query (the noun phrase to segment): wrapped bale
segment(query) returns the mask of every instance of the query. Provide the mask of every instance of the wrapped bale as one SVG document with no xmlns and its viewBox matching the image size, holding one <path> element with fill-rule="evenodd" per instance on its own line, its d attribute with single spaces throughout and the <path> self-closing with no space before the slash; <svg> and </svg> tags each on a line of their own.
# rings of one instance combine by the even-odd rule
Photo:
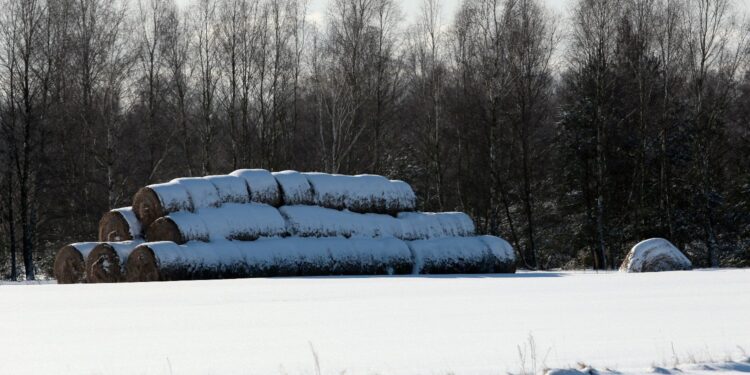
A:
<svg viewBox="0 0 750 375">
<path fill-rule="evenodd" d="M 633 247 L 622 264 L 620 270 L 626 272 L 655 272 L 666 271 L 689 270 L 693 269 L 690 261 L 680 250 L 667 240 L 660 238 L 654 238 L 640 242 Z"/>
<path fill-rule="evenodd" d="M 194 207 L 190 195 L 184 186 L 177 182 L 174 181 L 166 183 L 150 185 L 140 189 L 135 195 L 133 201 L 133 209 L 143 228 L 148 228 L 156 219 L 174 212 L 183 211 L 193 211 Z"/>
<path fill-rule="evenodd" d="M 169 241 L 182 244 L 192 241 L 213 241 L 230 240 L 251 241 L 263 237 L 269 237 L 284 236 L 287 231 L 285 222 L 278 210 L 269 205 L 252 203 L 244 204 L 229 203 L 220 207 L 202 208 L 195 213 L 185 212 L 177 212 L 158 219 L 149 228 L 147 232 L 147 238 L 149 242 Z"/>
<path fill-rule="evenodd" d="M 414 211 L 416 204 L 416 197 L 410 186 L 402 181 L 390 180 L 378 175 L 361 175 L 353 176 L 319 173 L 304 173 L 312 188 L 313 192 L 314 204 L 325 207 L 342 210 L 347 209 L 354 212 L 367 213 L 386 213 L 393 214 L 404 211 Z"/>
<path fill-rule="evenodd" d="M 244 180 L 246 184 L 252 202 L 268 204 L 272 206 L 277 207 L 282 204 L 282 197 L 279 189 L 279 185 L 276 179 L 269 171 L 262 169 L 243 169 L 232 172 L 230 175 L 235 176 Z"/>
<path fill-rule="evenodd" d="M 132 207 L 124 207 L 111 210 L 103 215 L 99 223 L 99 230 L 98 237 L 99 241 L 104 242 L 113 241 L 111 242 L 130 241 L 142 237 L 142 231 L 140 222 L 133 211 Z"/>
<path fill-rule="evenodd" d="M 480 237 L 450 237 L 426 240 L 409 241 L 408 245 L 412 252 L 414 259 L 413 274 L 466 274 L 489 273 L 515 273 L 515 257 L 511 247 L 507 242 L 496 237 L 488 236 Z"/>
<path fill-rule="evenodd" d="M 313 191 L 306 177 L 300 173 L 295 171 L 283 171 L 281 172 L 275 172 L 272 174 L 278 184 L 284 205 L 314 205 L 314 200 Z"/>
<path fill-rule="evenodd" d="M 367 238 L 390 237 L 401 237 L 401 223 L 393 216 L 378 214 L 362 214 L 315 206 L 282 206 L 278 210 L 284 218 L 289 232 L 292 236 L 305 237 L 362 237 Z"/>
<path fill-rule="evenodd" d="M 217 191 L 219 199 L 221 203 L 248 203 L 251 201 L 247 185 L 244 179 L 231 175 L 219 175 L 215 176 L 208 176 L 204 178 L 213 184 Z"/>
<path fill-rule="evenodd" d="M 181 246 L 170 242 L 146 243 L 135 249 L 127 260 L 127 281 L 161 281 L 255 277 L 300 276 L 402 274 L 410 272 L 413 266 L 409 248 L 401 241 L 394 239 L 349 239 L 337 238 L 313 239 L 295 238 L 262 239 L 250 242 L 228 241 L 208 243 L 190 242 Z"/>
<path fill-rule="evenodd" d="M 404 212 L 398 214 L 397 218 L 402 224 L 402 239 L 408 241 L 429 239 L 447 237 L 462 237 L 473 236 L 475 233 L 475 227 L 473 222 L 469 216 L 464 213 L 458 212 L 427 213 L 419 212 Z"/>
<path fill-rule="evenodd" d="M 53 265 L 54 275 L 59 284 L 63 284 L 80 283 L 86 281 L 86 274 L 85 259 L 98 244 L 97 242 L 83 242 L 70 244 L 63 247 L 58 251 Z"/>
<path fill-rule="evenodd" d="M 86 272 L 86 278 L 89 283 L 112 283 L 125 281 L 125 276 L 126 272 L 125 267 L 129 254 L 139 245 L 144 242 L 141 240 L 129 241 L 101 243 L 95 246 L 86 258 L 85 264 Z"/>
</svg>

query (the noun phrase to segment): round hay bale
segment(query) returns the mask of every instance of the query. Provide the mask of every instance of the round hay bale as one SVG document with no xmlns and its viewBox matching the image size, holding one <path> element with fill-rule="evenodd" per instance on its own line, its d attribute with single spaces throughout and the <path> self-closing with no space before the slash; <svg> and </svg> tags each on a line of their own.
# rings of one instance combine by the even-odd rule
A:
<svg viewBox="0 0 750 375">
<path fill-rule="evenodd" d="M 621 266 L 620 270 L 626 272 L 657 272 L 668 271 L 691 270 L 693 265 L 688 258 L 676 247 L 670 242 L 665 239 L 659 238 L 653 238 L 641 242 L 635 245 L 628 254 Z"/>
<path fill-rule="evenodd" d="M 142 236 L 140 223 L 136 217 L 131 207 L 125 207 L 112 210 L 103 215 L 99 223 L 99 231 L 98 236 L 100 242 L 116 242 L 133 240 Z"/>
<path fill-rule="evenodd" d="M 402 211 L 414 211 L 416 202 L 416 197 L 410 186 L 402 181 L 388 179 L 379 175 L 359 175 L 353 176 L 312 172 L 304 174 L 312 188 L 314 204 L 325 207 L 339 210 L 347 209 L 353 212 L 368 213 L 395 214 Z"/>
<path fill-rule="evenodd" d="M 86 278 L 89 283 L 113 283 L 123 281 L 123 275 L 121 271 L 121 263 L 118 254 L 112 246 L 103 242 L 94 248 L 86 259 Z"/>
<path fill-rule="evenodd" d="M 412 252 L 414 259 L 413 274 L 481 274 L 515 272 L 515 265 L 510 263 L 505 245 L 490 238 L 478 237 L 447 237 L 438 239 L 409 241 L 408 245 Z M 491 245 L 487 243 L 491 241 Z"/>
<path fill-rule="evenodd" d="M 235 176 L 244 180 L 250 195 L 251 202 L 267 204 L 278 208 L 282 203 L 282 197 L 279 189 L 279 185 L 273 175 L 269 171 L 262 169 L 243 169 L 232 172 L 230 175 Z"/>
<path fill-rule="evenodd" d="M 218 175 L 203 177 L 214 185 L 218 192 L 219 198 L 222 203 L 248 203 L 251 201 L 248 187 L 244 179 L 231 175 Z"/>
<path fill-rule="evenodd" d="M 125 281 L 125 267 L 128 257 L 137 246 L 144 242 L 136 239 L 135 241 L 112 242 L 98 244 L 89 254 L 86 258 L 86 273 L 87 281 L 91 283 L 109 283 Z"/>
<path fill-rule="evenodd" d="M 190 195 L 184 186 L 177 182 L 172 181 L 167 183 L 150 185 L 139 190 L 133 198 L 133 211 L 143 227 L 146 228 L 157 219 L 170 213 L 180 211 L 194 211 L 193 201 Z"/>
<path fill-rule="evenodd" d="M 186 177 L 172 180 L 171 183 L 179 185 L 187 191 L 192 208 L 190 211 L 196 210 L 200 208 L 211 207 L 217 207 L 221 205 L 222 201 L 216 186 L 208 179 L 201 177 Z"/>
<path fill-rule="evenodd" d="M 140 282 L 159 281 L 160 277 L 159 268 L 155 254 L 148 244 L 143 244 L 134 249 L 128 258 L 126 267 L 127 271 L 126 278 L 127 282 Z"/>
<path fill-rule="evenodd" d="M 315 204 L 313 190 L 306 177 L 297 171 L 286 170 L 288 171 L 277 172 L 271 173 L 278 183 L 284 205 L 311 205 Z"/>
<path fill-rule="evenodd" d="M 86 279 L 86 274 L 85 259 L 98 243 L 88 242 L 90 243 L 76 243 L 64 246 L 58 252 L 55 259 L 53 267 L 54 275 L 59 284 L 83 283 Z"/>
<path fill-rule="evenodd" d="M 188 242 L 178 226 L 172 218 L 168 216 L 164 216 L 159 218 L 148 227 L 146 234 L 146 239 L 150 242 L 167 241 L 174 242 L 178 244 L 182 244 Z"/>
</svg>

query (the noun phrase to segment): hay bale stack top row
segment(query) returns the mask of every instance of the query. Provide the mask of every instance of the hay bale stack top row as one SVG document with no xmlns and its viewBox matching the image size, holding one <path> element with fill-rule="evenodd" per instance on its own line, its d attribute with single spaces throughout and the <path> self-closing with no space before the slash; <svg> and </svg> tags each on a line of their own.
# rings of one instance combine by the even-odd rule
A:
<svg viewBox="0 0 750 375">
<path fill-rule="evenodd" d="M 139 190 L 133 199 L 133 210 L 136 217 L 145 228 L 159 218 L 180 211 L 195 212 L 202 208 L 218 207 L 228 203 L 258 203 L 278 207 L 282 205 L 313 205 L 340 210 L 346 209 L 352 212 L 394 214 L 407 211 L 414 211 L 416 206 L 416 197 L 410 186 L 403 181 L 389 180 L 382 176 L 370 175 L 347 176 L 316 173 L 300 173 L 295 171 L 271 172 L 256 169 L 252 170 L 238 170 L 228 175 L 191 178 L 179 178 L 166 183 L 149 185 Z"/>
</svg>

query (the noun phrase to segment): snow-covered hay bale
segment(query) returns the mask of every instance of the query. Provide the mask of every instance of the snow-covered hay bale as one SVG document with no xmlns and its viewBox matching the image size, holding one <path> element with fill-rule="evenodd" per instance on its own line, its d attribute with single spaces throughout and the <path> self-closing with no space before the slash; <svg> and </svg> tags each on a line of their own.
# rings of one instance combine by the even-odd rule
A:
<svg viewBox="0 0 750 375">
<path fill-rule="evenodd" d="M 188 193 L 192 204 L 193 211 L 202 208 L 219 206 L 222 202 L 216 187 L 210 180 L 202 177 L 189 177 L 185 178 L 178 178 L 171 181 L 183 186 Z"/>
<path fill-rule="evenodd" d="M 243 169 L 232 172 L 230 175 L 235 176 L 244 180 L 249 191 L 251 201 L 257 203 L 262 203 L 277 207 L 281 205 L 282 197 L 279 189 L 279 185 L 273 175 L 269 171 L 262 169 Z"/>
<path fill-rule="evenodd" d="M 269 205 L 252 203 L 244 204 L 229 203 L 218 207 L 203 208 L 194 213 L 188 212 L 177 212 L 158 219 L 149 227 L 146 238 L 151 242 L 169 241 L 182 244 L 192 241 L 200 241 L 204 242 L 228 240 L 251 241 L 263 237 L 269 237 L 284 236 L 287 232 L 286 224 L 278 210 Z"/>
<path fill-rule="evenodd" d="M 137 240 L 135 241 L 130 241 L 101 243 L 95 246 L 86 258 L 85 266 L 86 268 L 86 278 L 89 283 L 112 283 L 125 281 L 125 264 L 130 253 L 139 245 L 144 241 Z"/>
<path fill-rule="evenodd" d="M 362 214 L 315 206 L 296 205 L 298 206 L 283 206 L 278 209 L 286 222 L 288 230 L 292 236 L 305 237 L 362 237 L 367 238 L 390 237 L 401 237 L 401 223 L 392 216 L 380 214 Z"/>
<path fill-rule="evenodd" d="M 503 240 L 493 236 L 481 236 L 479 237 L 450 237 L 427 240 L 411 241 L 407 243 L 411 250 L 414 258 L 413 274 L 464 274 L 487 273 L 515 273 L 515 256 L 509 244 Z"/>
<path fill-rule="evenodd" d="M 475 233 L 475 225 L 469 216 L 461 212 L 447 212 L 435 213 L 413 212 L 404 212 L 398 214 L 397 218 L 402 223 L 402 239 L 407 240 L 420 240 L 447 237 L 462 237 L 473 236 Z"/>
<path fill-rule="evenodd" d="M 330 244 L 330 251 L 332 258 L 333 266 L 330 272 L 334 275 L 382 275 L 409 274 L 413 268 L 412 256 L 408 245 L 402 241 L 394 238 L 376 239 L 353 239 L 345 241 L 333 239 L 323 239 Z"/>
<path fill-rule="evenodd" d="M 347 209 L 354 212 L 367 213 L 388 213 L 393 214 L 404 211 L 414 211 L 416 204 L 416 197 L 410 186 L 402 181 L 392 181 L 382 176 L 376 175 L 361 175 L 353 176 L 319 173 L 304 173 L 312 188 L 313 192 L 314 204 L 325 207 L 342 210 Z"/>
<path fill-rule="evenodd" d="M 278 184 L 282 197 L 283 205 L 310 205 L 314 204 L 314 197 L 312 188 L 307 179 L 303 174 L 295 171 L 284 171 L 280 172 L 275 172 L 272 174 Z"/>
<path fill-rule="evenodd" d="M 219 199 L 221 203 L 250 203 L 250 194 L 246 183 L 244 179 L 231 175 L 218 175 L 216 176 L 208 176 L 204 178 L 213 184 L 217 191 Z"/>
<path fill-rule="evenodd" d="M 633 247 L 622 264 L 620 270 L 627 272 L 655 272 L 666 271 L 689 270 L 693 269 L 690 261 L 680 250 L 667 240 L 660 238 L 654 238 L 640 242 Z"/>
<path fill-rule="evenodd" d="M 131 207 L 124 207 L 111 210 L 103 215 L 99 223 L 98 240 L 104 242 L 111 241 L 116 242 L 133 240 L 142 237 L 140 221 L 136 217 Z"/>
<path fill-rule="evenodd" d="M 170 242 L 147 243 L 137 247 L 127 259 L 127 281 L 160 281 L 256 277 L 350 275 L 374 275 L 405 274 L 411 272 L 413 265 L 410 250 L 404 242 L 394 239 L 355 239 L 333 238 L 316 239 L 295 237 L 291 238 L 265 238 L 250 242 L 226 241 L 207 243 L 191 242 L 181 245 Z"/>
<path fill-rule="evenodd" d="M 85 242 L 83 243 L 75 243 L 64 246 L 58 252 L 55 259 L 53 267 L 54 275 L 59 284 L 67 284 L 84 282 L 86 278 L 86 274 L 85 259 L 98 243 L 94 242 Z"/>
<path fill-rule="evenodd" d="M 247 273 L 244 259 L 235 245 L 229 241 L 212 243 L 191 242 L 184 245 L 178 245 L 172 242 L 158 242 L 142 244 L 133 251 L 128 259 L 127 266 L 127 280 L 132 282 L 155 281 L 198 280 L 244 277 Z"/>
<path fill-rule="evenodd" d="M 190 195 L 184 186 L 177 182 L 172 181 L 167 183 L 150 185 L 140 189 L 135 195 L 133 199 L 133 209 L 137 218 L 143 227 L 147 228 L 157 219 L 170 213 L 185 210 L 191 212 L 194 208 Z"/>
</svg>

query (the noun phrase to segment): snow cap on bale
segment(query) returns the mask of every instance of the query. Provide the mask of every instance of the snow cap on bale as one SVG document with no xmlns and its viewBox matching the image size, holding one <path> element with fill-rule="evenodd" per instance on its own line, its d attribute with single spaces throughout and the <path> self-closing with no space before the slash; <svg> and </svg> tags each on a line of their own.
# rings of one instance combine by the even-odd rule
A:
<svg viewBox="0 0 750 375">
<path fill-rule="evenodd" d="M 401 225 L 399 221 L 391 216 L 380 214 L 362 214 L 315 206 L 297 205 L 299 206 L 283 206 L 278 209 L 286 222 L 290 235 L 304 237 L 362 237 L 368 238 L 385 237 L 401 237 Z"/>
<path fill-rule="evenodd" d="M 285 235 L 287 231 L 285 222 L 278 210 L 268 205 L 252 203 L 242 204 L 230 203 L 217 207 L 201 208 L 194 213 L 186 212 L 177 212 L 161 218 L 154 222 L 148 229 L 147 238 L 150 242 L 169 241 L 181 244 L 191 241 L 200 241 L 204 242 L 230 240 L 250 241 L 262 237 L 273 237 Z"/>
<path fill-rule="evenodd" d="M 235 176 L 244 180 L 250 195 L 251 202 L 262 203 L 277 207 L 281 205 L 281 196 L 278 183 L 274 177 L 269 171 L 262 169 L 243 169 L 232 172 L 230 175 Z"/>
<path fill-rule="evenodd" d="M 86 278 L 89 283 L 111 283 L 125 281 L 125 267 L 129 254 L 138 246 L 144 242 L 140 240 L 130 241 L 102 243 L 95 246 L 86 258 Z"/>
<path fill-rule="evenodd" d="M 285 205 L 310 205 L 314 204 L 313 190 L 306 177 L 297 171 L 286 170 L 288 171 L 274 172 L 273 175 L 277 182 L 281 192 L 283 203 Z"/>
<path fill-rule="evenodd" d="M 54 275 L 59 284 L 63 284 L 80 283 L 86 281 L 86 274 L 85 259 L 98 243 L 96 242 L 72 243 L 63 247 L 58 251 L 53 265 Z"/>
<path fill-rule="evenodd" d="M 185 210 L 192 211 L 194 207 L 190 195 L 184 186 L 173 181 L 166 183 L 150 185 L 140 189 L 133 198 L 133 209 L 138 219 L 144 228 L 146 228 L 157 219 L 170 213 Z"/>
<path fill-rule="evenodd" d="M 692 270 L 692 265 L 689 259 L 678 249 L 673 244 L 666 240 L 661 238 L 654 238 L 640 242 L 633 247 L 622 264 L 620 270 L 627 272 L 656 272 L 665 271 L 688 270 Z"/>
<path fill-rule="evenodd" d="M 213 184 L 217 191 L 219 198 L 222 203 L 250 203 L 250 195 L 245 180 L 241 178 L 231 175 L 218 175 L 216 176 L 208 176 L 204 178 Z"/>
<path fill-rule="evenodd" d="M 214 207 L 219 206 L 222 202 L 219 196 L 219 192 L 212 182 L 207 179 L 200 177 L 191 177 L 187 178 L 178 178 L 171 181 L 177 183 L 186 189 L 191 199 L 193 208 L 191 211 L 206 207 Z"/>
<path fill-rule="evenodd" d="M 452 274 L 497 273 L 515 273 L 515 258 L 507 258 L 507 251 L 505 245 L 490 238 L 478 237 L 446 237 L 436 239 L 411 241 L 407 243 L 412 252 L 414 259 L 413 274 Z"/>
<path fill-rule="evenodd" d="M 401 211 L 414 210 L 416 199 L 414 193 L 410 186 L 400 181 L 392 181 L 378 175 L 359 175 L 353 176 L 312 172 L 310 173 L 303 173 L 312 187 L 314 195 L 314 204 L 325 207 L 336 209 L 347 209 L 354 212 L 367 213 L 389 213 L 394 214 Z"/>
<path fill-rule="evenodd" d="M 141 224 L 131 207 L 124 207 L 111 210 L 103 215 L 99 223 L 99 231 L 98 236 L 100 241 L 104 242 L 109 241 L 127 241 L 142 238 L 142 233 Z"/>
</svg>

